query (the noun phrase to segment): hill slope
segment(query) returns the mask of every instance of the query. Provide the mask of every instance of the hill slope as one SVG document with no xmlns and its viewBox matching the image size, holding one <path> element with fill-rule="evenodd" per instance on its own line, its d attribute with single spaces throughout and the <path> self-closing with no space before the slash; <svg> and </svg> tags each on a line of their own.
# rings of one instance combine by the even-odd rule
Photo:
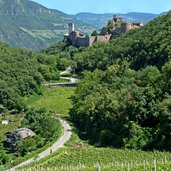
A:
<svg viewBox="0 0 171 171">
<path fill-rule="evenodd" d="M 97 14 L 91 13 L 79 13 L 75 15 L 72 15 L 72 17 L 81 20 L 79 21 L 84 21 L 84 22 L 92 25 L 99 28 L 99 29 L 106 25 L 108 21 L 109 20 L 113 17 L 114 13 Z M 123 17 L 124 20 L 129 21 L 136 22 L 141 21 L 145 23 L 150 22 L 148 21 L 152 20 L 158 16 L 157 14 L 145 13 L 133 12 L 129 12 L 131 13 L 123 14 L 119 13 L 115 15 L 118 15 L 122 17 Z"/>
<path fill-rule="evenodd" d="M 120 61 L 126 60 L 130 63 L 131 67 L 137 70 L 145 67 L 149 65 L 154 65 L 160 68 L 170 59 L 170 53 L 171 55 L 170 47 L 171 29 L 170 25 L 171 21 L 170 22 L 171 11 L 168 14 L 161 16 L 145 25 L 145 26 L 139 29 L 135 29 L 130 31 L 126 34 L 124 34 L 114 39 L 108 43 L 96 43 L 93 47 L 89 47 L 80 54 L 74 58 L 77 60 L 77 67 L 78 71 L 89 70 L 93 71 L 97 68 L 103 70 L 107 69 L 107 67 L 113 63 L 116 63 L 116 59 Z"/>
<path fill-rule="evenodd" d="M 166 150 L 171 151 L 171 137 L 170 132 L 171 128 L 169 123 L 171 122 L 171 108 L 170 104 L 171 100 L 171 43 L 170 44 L 171 36 L 171 11 L 168 14 L 161 16 L 150 22 L 142 28 L 129 31 L 127 34 L 124 34 L 115 38 L 110 43 L 97 43 L 93 46 L 86 49 L 80 54 L 76 54 L 77 66 L 79 71 L 86 70 L 93 71 L 95 72 L 84 72 L 83 79 L 80 83 L 73 98 L 73 108 L 71 111 L 71 117 L 76 124 L 83 135 L 87 135 L 87 138 L 93 143 L 101 143 L 102 146 L 106 145 L 113 146 L 117 148 L 125 148 L 149 150 L 157 149 L 158 150 Z"/>
<path fill-rule="evenodd" d="M 55 42 L 59 41 L 63 38 L 63 34 L 67 31 L 67 23 L 73 21 L 76 25 L 77 29 L 84 32 L 82 33 L 87 33 L 92 32 L 95 28 L 87 24 L 82 23 L 82 22 L 72 18 L 66 14 L 56 10 L 52 10 L 34 2 L 26 0 L 1 0 L 0 3 L 0 41 L 7 43 L 13 46 L 23 48 L 35 50 L 39 50 L 44 48 Z"/>
</svg>

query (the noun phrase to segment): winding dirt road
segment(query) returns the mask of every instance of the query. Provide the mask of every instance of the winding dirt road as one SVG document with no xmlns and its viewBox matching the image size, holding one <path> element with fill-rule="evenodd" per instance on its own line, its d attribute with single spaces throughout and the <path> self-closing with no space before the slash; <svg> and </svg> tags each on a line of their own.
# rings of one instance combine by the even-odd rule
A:
<svg viewBox="0 0 171 171">
<path fill-rule="evenodd" d="M 64 120 L 63 119 L 59 119 L 64 129 L 63 135 L 50 147 L 46 150 L 39 154 L 37 158 L 35 159 L 36 158 L 32 158 L 12 168 L 8 170 L 5 171 L 16 171 L 16 170 L 29 164 L 40 160 L 40 159 L 44 158 L 50 154 L 56 151 L 62 147 L 63 147 L 65 143 L 69 140 L 72 134 L 71 128 L 69 124 Z"/>
</svg>

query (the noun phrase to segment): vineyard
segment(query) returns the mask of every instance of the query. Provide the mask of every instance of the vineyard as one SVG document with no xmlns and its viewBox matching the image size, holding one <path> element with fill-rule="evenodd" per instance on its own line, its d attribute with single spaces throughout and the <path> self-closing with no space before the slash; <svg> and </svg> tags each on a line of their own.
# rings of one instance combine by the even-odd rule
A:
<svg viewBox="0 0 171 171">
<path fill-rule="evenodd" d="M 64 148 L 46 158 L 28 167 L 20 170 L 23 171 L 39 171 L 37 170 L 46 171 L 101 171 L 154 171 L 169 171 L 171 167 L 171 153 L 154 151 L 155 152 L 148 152 L 129 150 L 123 150 L 107 148 L 80 148 L 82 149 L 76 148 Z"/>
</svg>

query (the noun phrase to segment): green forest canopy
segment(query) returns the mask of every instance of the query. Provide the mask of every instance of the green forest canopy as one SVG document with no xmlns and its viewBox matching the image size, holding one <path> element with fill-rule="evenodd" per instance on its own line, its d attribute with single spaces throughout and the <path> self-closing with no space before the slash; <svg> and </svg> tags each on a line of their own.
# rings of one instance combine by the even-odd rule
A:
<svg viewBox="0 0 171 171">
<path fill-rule="evenodd" d="M 143 27 L 139 29 L 135 29 L 130 31 L 126 34 L 113 38 L 113 40 L 108 43 L 101 42 L 97 43 L 93 46 L 87 48 L 81 53 L 75 55 L 75 59 L 77 63 L 77 71 L 82 71 L 87 70 L 92 71 L 96 69 L 105 70 L 112 64 L 119 64 L 127 61 L 131 68 L 138 70 L 139 69 L 144 68 L 149 65 L 154 65 L 160 68 L 170 59 L 171 55 L 171 11 L 165 15 L 161 16 L 150 22 Z"/>
<path fill-rule="evenodd" d="M 169 13 L 154 20 L 147 24 L 143 28 L 132 30 L 128 33 L 115 38 L 109 43 L 100 42 L 86 49 L 81 53 L 75 55 L 75 59 L 77 63 L 77 72 L 87 70 L 90 72 L 84 72 L 82 81 L 79 85 L 73 98 L 73 102 L 74 106 L 71 112 L 71 117 L 79 129 L 81 134 L 85 136 L 93 143 L 97 143 L 101 145 L 107 145 L 119 148 L 125 148 L 149 150 L 155 149 L 162 150 L 171 150 L 171 134 L 170 120 L 171 112 L 171 79 L 171 63 L 170 59 L 171 53 L 171 11 Z"/>
<path fill-rule="evenodd" d="M 22 142 L 18 142 L 11 145 L 4 142 L 4 144 L 0 144 L 0 164 L 6 164 L 12 160 L 16 159 L 16 156 L 24 156 L 29 153 L 33 151 L 44 146 L 48 143 L 54 140 L 54 138 L 58 137 L 61 132 L 60 123 L 52 118 L 52 113 L 49 113 L 43 110 L 36 110 L 32 109 L 28 110 L 26 104 L 24 104 L 23 97 L 27 95 L 35 93 L 42 94 L 41 89 L 41 85 L 42 81 L 56 80 L 59 79 L 59 72 L 57 66 L 57 58 L 54 56 L 48 56 L 42 53 L 35 53 L 28 51 L 12 48 L 5 44 L 0 43 L 0 100 L 0 112 L 3 116 L 11 114 L 15 115 L 23 113 L 22 124 L 17 126 L 30 128 L 36 133 L 36 137 L 27 139 Z M 10 122 L 9 124 L 15 124 Z M 17 141 L 18 137 L 15 137 Z"/>
</svg>

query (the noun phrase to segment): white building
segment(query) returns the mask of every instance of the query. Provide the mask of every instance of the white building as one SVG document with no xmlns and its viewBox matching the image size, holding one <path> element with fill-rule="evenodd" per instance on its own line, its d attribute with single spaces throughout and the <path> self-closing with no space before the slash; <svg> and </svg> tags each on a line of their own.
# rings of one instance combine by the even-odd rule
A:
<svg viewBox="0 0 171 171">
<path fill-rule="evenodd" d="M 8 125 L 9 124 L 9 120 L 3 120 L 2 123 L 4 125 Z"/>
</svg>

